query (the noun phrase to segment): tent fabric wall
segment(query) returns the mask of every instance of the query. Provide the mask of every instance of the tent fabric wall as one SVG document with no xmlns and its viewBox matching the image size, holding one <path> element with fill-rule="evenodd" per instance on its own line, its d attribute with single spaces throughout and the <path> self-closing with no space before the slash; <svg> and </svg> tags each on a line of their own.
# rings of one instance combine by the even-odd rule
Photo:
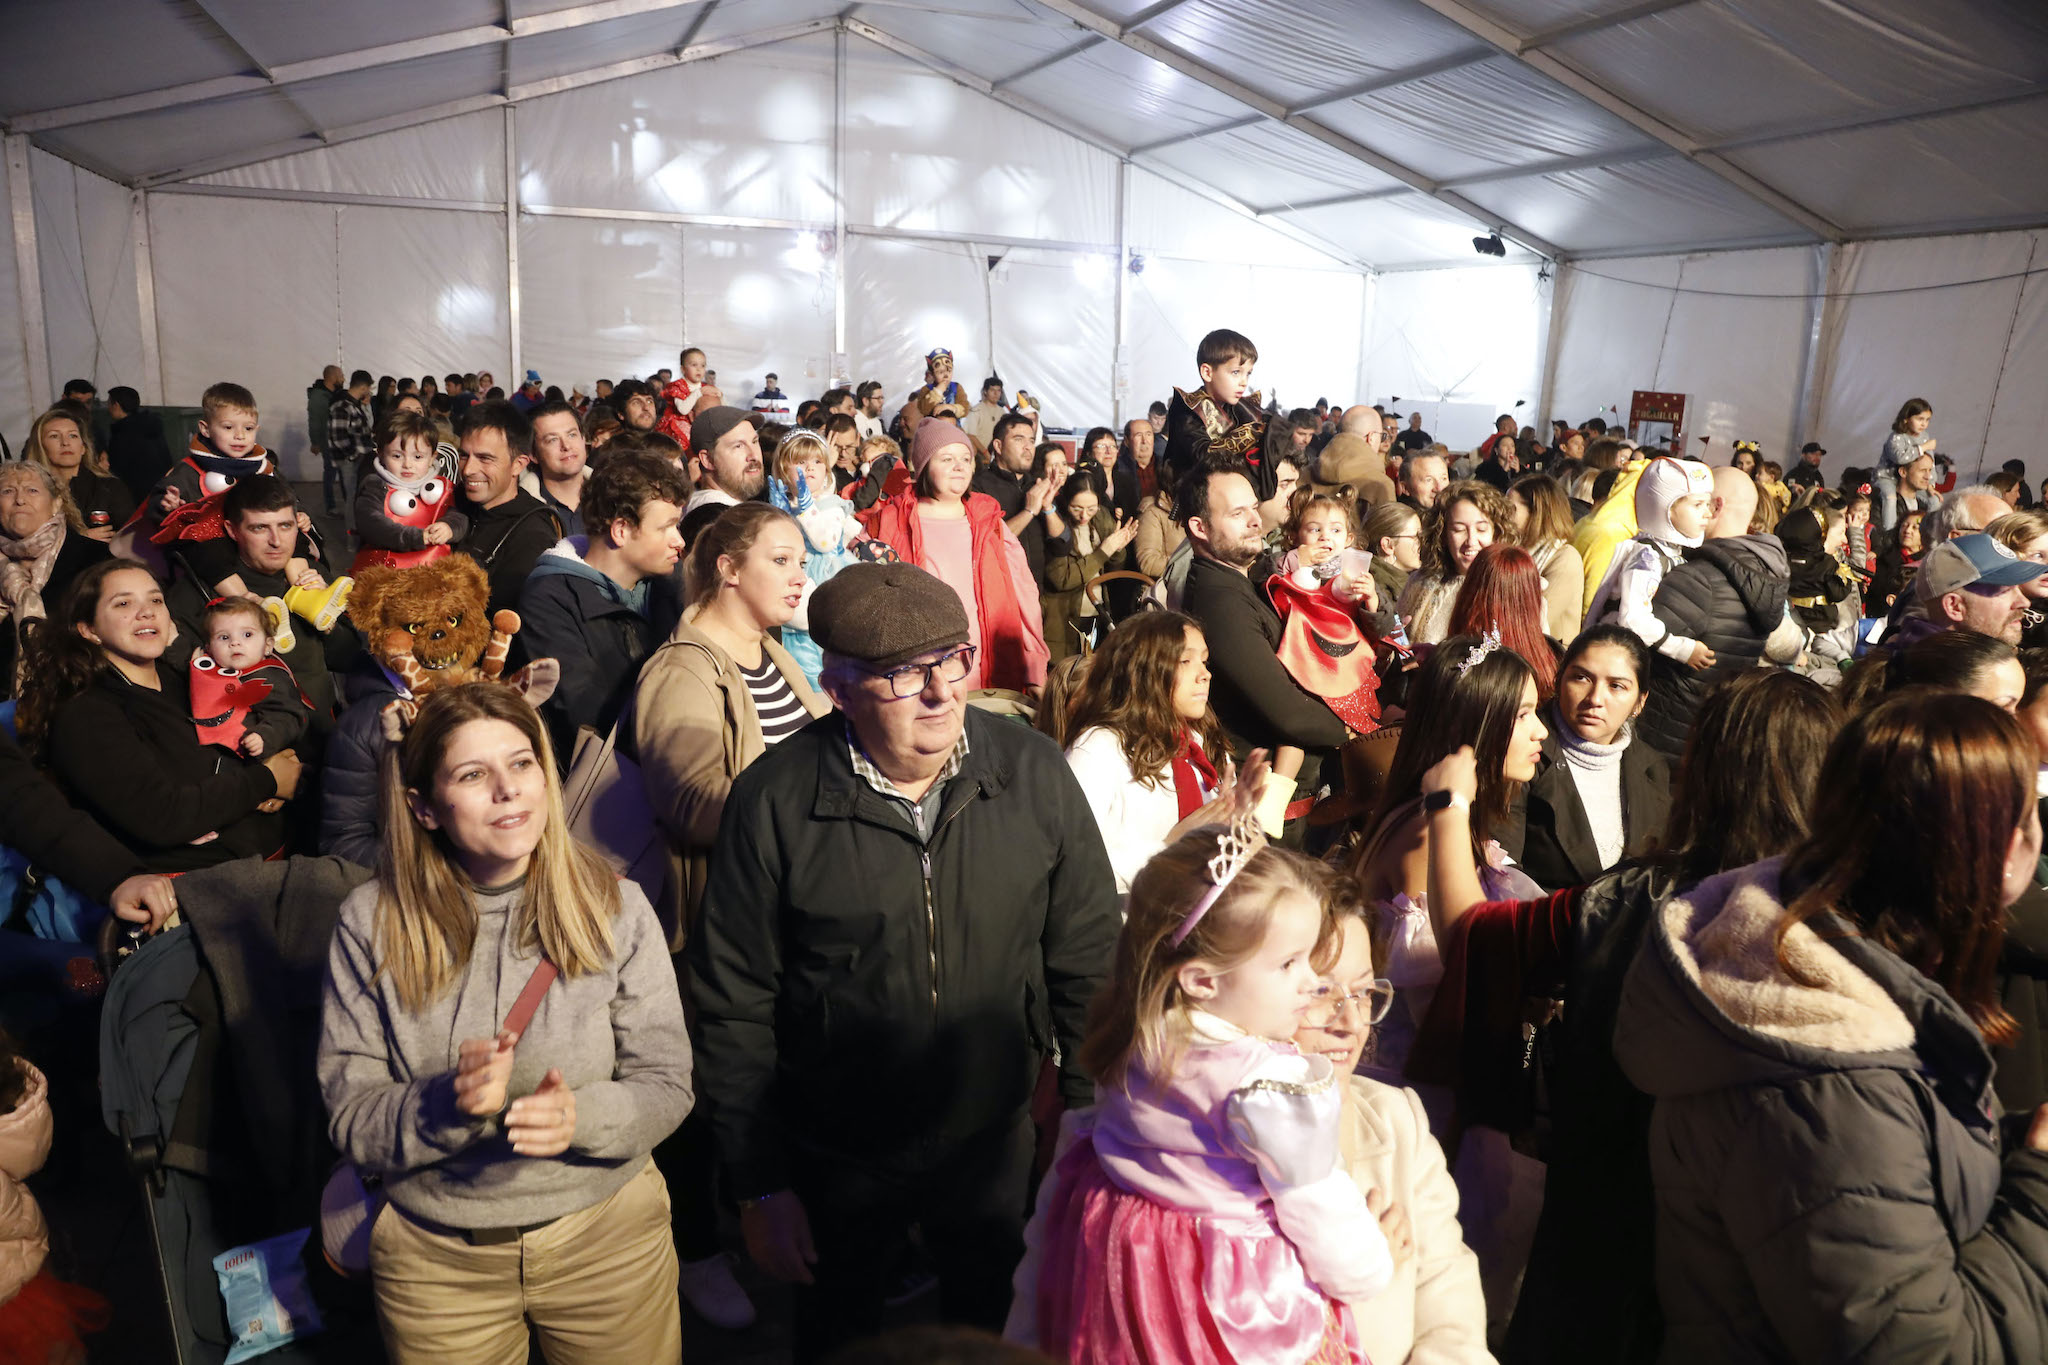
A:
<svg viewBox="0 0 2048 1365">
<path fill-rule="evenodd" d="M 1389 273 L 1379 276 L 1366 352 L 1364 400 L 1383 401 L 1399 397 L 1402 412 L 1424 404 L 1426 429 L 1454 450 L 1469 450 L 1491 433 L 1494 414 L 1517 411 L 1525 423 L 1534 423 L 1540 382 L 1540 351 L 1549 321 L 1549 289 L 1532 263 Z"/>
<path fill-rule="evenodd" d="M 1224 325 L 1249 337 L 1260 350 L 1252 385 L 1289 408 L 1312 406 L 1319 397 L 1338 403 L 1357 395 L 1365 284 L 1363 277 L 1351 273 L 1272 266 L 1235 266 L 1169 258 L 1153 261 L 1131 287 L 1130 352 L 1132 375 L 1126 411 L 1135 416 L 1151 401 L 1169 399 L 1171 387 L 1197 388 L 1196 347 L 1206 331 Z"/>
<path fill-rule="evenodd" d="M 1857 243 L 1836 247 L 1832 276 L 1824 276 L 1826 251 L 1817 247 L 1582 262 L 1561 267 L 1558 305 L 1563 313 L 1550 412 L 1577 422 L 1616 406 L 1625 418 L 1632 389 L 1681 392 L 1693 398 L 1692 433 L 1710 437 L 1706 458 L 1725 463 L 1733 439 L 1758 439 L 1766 456 L 1790 467 L 1804 441 L 1816 440 L 1829 450 L 1824 469 L 1873 465 L 1898 409 L 1908 397 L 1924 397 L 1935 407 L 1934 435 L 1967 479 L 1994 470 L 2007 458 L 2028 461 L 2035 479 L 2048 471 L 2037 434 L 2048 421 L 2048 398 L 2038 381 L 2048 360 L 2048 232 L 2009 232 Z M 1809 427 L 1805 409 L 1810 388 L 1815 416 Z M 1821 322 L 1810 368 L 1809 342 Z"/>
<path fill-rule="evenodd" d="M 898 400 L 921 379 L 923 353 L 938 344 L 956 351 L 961 382 L 973 386 L 995 365 L 1008 385 L 1033 390 L 1052 425 L 1107 424 L 1114 416 L 1119 168 L 1112 156 L 858 38 L 847 40 L 846 260 L 831 260 L 834 37 L 821 34 L 527 100 L 516 106 L 521 363 L 566 386 L 673 366 L 683 344 L 705 348 L 729 396 L 744 401 L 771 370 L 790 392 L 818 392 L 832 381 L 836 265 L 846 269 L 848 367 Z M 230 374 L 253 385 L 266 410 L 264 438 L 303 471 L 303 389 L 325 362 L 401 375 L 490 366 L 512 382 L 504 214 L 457 207 L 504 201 L 504 111 L 490 109 L 206 176 L 194 183 L 212 192 L 374 197 L 422 206 L 151 194 L 167 392 L 190 403 L 207 383 Z M 1134 334 L 1131 412 L 1192 378 L 1194 341 L 1226 316 L 1258 339 L 1292 402 L 1356 389 L 1366 281 L 1359 270 L 1152 173 L 1129 170 L 1123 218 L 1129 250 L 1149 263 L 1130 291 L 1153 300 L 1159 355 Z M 262 344 L 223 334 L 205 280 L 255 276 Z"/>
<path fill-rule="evenodd" d="M 130 190 L 33 148 L 30 154 L 41 282 L 53 389 L 74 377 L 93 379 L 103 391 L 111 383 L 128 382 L 142 389 L 143 356 L 136 289 Z"/>
<path fill-rule="evenodd" d="M 34 416 L 53 395 L 30 394 L 20 295 L 18 287 L 12 212 L 0 211 L 0 429 L 13 453 L 18 456 Z M 0 157 L 0 197 L 0 204 L 12 204 L 6 160 Z"/>
<path fill-rule="evenodd" d="M 1599 261 L 1562 268 L 1564 318 L 1550 415 L 1579 423 L 1597 415 L 1626 422 L 1633 390 L 1683 392 L 1694 398 L 1688 432 L 1710 440 L 1692 449 L 1715 463 L 1726 462 L 1736 439 L 1756 439 L 1780 463 L 1802 443 L 1800 403 L 1813 293 L 1820 286 L 1818 248 L 1791 248 L 1719 255 Z"/>
<path fill-rule="evenodd" d="M 151 199 L 151 230 L 166 392 L 171 403 L 196 404 L 207 385 L 230 378 L 252 389 L 264 417 L 258 437 L 296 478 L 318 476 L 308 455 L 303 392 L 329 362 L 391 374 L 438 373 L 456 364 L 503 367 L 509 349 L 502 219 L 480 214 L 159 194 Z"/>
</svg>

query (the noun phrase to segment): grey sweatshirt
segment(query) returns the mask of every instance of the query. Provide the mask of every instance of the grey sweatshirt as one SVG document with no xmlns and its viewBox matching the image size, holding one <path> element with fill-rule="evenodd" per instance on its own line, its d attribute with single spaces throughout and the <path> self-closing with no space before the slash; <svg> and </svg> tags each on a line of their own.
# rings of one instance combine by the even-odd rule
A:
<svg viewBox="0 0 2048 1365">
<path fill-rule="evenodd" d="M 453 1086 L 460 1043 L 495 1036 L 539 960 L 517 944 L 524 885 L 477 897 L 478 934 L 465 972 L 420 1014 L 403 1009 L 389 976 L 378 977 L 374 945 L 379 884 L 373 879 L 345 899 L 329 956 L 318 1069 L 332 1142 L 364 1172 L 383 1175 L 385 1192 L 401 1209 L 433 1222 L 463 1228 L 518 1226 L 550 1220 L 598 1204 L 635 1176 L 655 1144 L 675 1129 L 692 1107 L 691 1052 L 666 936 L 643 894 L 629 881 L 619 883 L 623 903 L 614 927 L 616 954 L 609 969 L 552 983 L 520 1041 L 507 1090 L 508 1101 L 534 1093 L 549 1068 L 559 1068 L 576 1097 L 576 1130 L 569 1150 L 551 1159 L 515 1154 L 496 1116 L 474 1118 L 457 1110 Z"/>
</svg>

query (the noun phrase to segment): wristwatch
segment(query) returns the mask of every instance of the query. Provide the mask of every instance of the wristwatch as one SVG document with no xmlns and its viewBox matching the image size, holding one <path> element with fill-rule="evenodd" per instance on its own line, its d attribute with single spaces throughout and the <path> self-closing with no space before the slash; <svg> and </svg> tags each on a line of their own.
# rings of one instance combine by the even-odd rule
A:
<svg viewBox="0 0 2048 1365">
<path fill-rule="evenodd" d="M 1469 810 L 1471 803 L 1470 797 L 1447 789 L 1425 794 L 1422 805 L 1425 812 L 1433 813 L 1454 807 L 1463 810 Z"/>
</svg>

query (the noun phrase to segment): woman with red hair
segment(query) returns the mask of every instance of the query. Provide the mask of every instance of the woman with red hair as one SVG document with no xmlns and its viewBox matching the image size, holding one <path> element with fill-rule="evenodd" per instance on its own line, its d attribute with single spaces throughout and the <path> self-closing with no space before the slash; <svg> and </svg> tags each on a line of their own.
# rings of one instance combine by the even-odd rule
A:
<svg viewBox="0 0 2048 1365">
<path fill-rule="evenodd" d="M 1532 668 L 1541 698 L 1546 702 L 1555 692 L 1558 659 L 1555 648 L 1545 635 L 1545 604 L 1541 574 L 1529 553 L 1517 546 L 1496 543 L 1482 550 L 1473 561 L 1453 607 L 1449 634 L 1483 636 L 1497 631 L 1502 644 L 1522 657 Z"/>
</svg>

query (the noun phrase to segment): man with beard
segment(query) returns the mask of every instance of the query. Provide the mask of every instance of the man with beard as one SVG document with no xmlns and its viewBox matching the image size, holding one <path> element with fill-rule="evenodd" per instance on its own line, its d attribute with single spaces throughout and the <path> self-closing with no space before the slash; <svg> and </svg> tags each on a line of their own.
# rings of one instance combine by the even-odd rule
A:
<svg viewBox="0 0 2048 1365">
<path fill-rule="evenodd" d="M 766 481 L 758 434 L 759 415 L 726 405 L 698 413 L 692 427 L 688 471 L 696 483 L 696 491 L 690 496 L 682 527 L 685 544 L 691 543 L 701 527 L 716 519 L 726 507 L 759 497 Z"/>
<path fill-rule="evenodd" d="M 1193 557 L 1184 589 L 1182 609 L 1202 625 L 1209 649 L 1212 678 L 1211 702 L 1240 761 L 1250 749 L 1298 748 L 1304 753 L 1295 789 L 1306 799 L 1289 804 L 1285 842 L 1298 846 L 1308 805 L 1316 791 L 1322 759 L 1348 739 L 1347 727 L 1326 705 L 1297 684 L 1276 655 L 1282 636 L 1282 619 L 1247 571 L 1264 550 L 1258 498 L 1248 470 L 1236 461 L 1199 466 L 1185 479 L 1176 510 L 1186 530 Z M 1286 785 L 1278 771 L 1271 780 Z"/>
</svg>

